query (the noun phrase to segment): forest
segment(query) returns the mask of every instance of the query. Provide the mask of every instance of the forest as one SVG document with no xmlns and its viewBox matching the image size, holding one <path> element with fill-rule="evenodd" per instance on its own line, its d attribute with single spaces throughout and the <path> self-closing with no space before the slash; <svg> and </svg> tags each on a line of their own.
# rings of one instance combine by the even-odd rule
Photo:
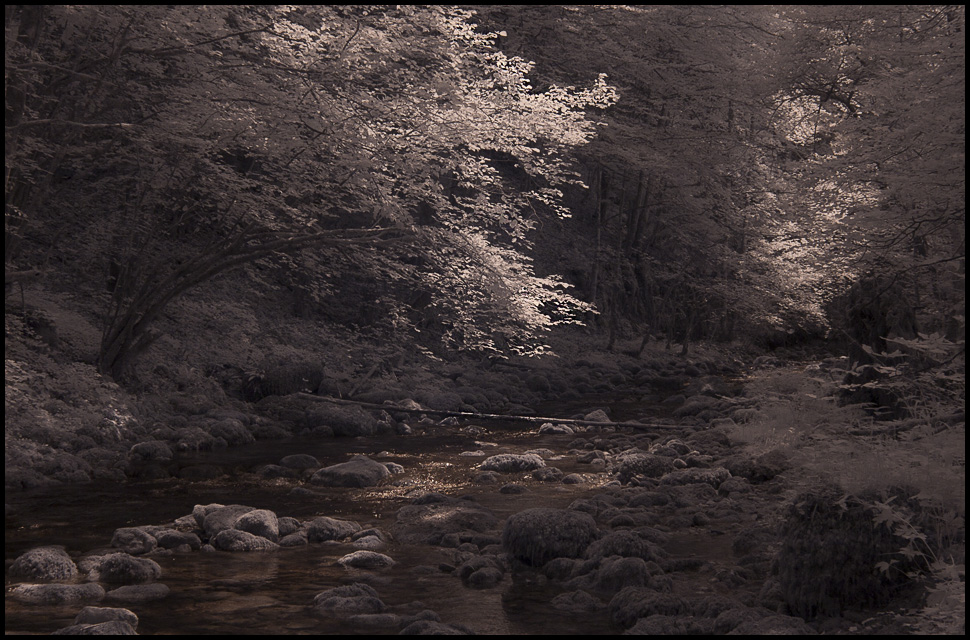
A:
<svg viewBox="0 0 970 640">
<path fill-rule="evenodd" d="M 619 5 L 6 5 L 5 10 L 5 449 L 7 632 L 115 632 L 165 633 L 543 633 L 559 627 L 571 633 L 964 633 L 965 523 L 965 7 L 957 5 L 633 6 Z M 212 589 L 174 624 L 164 594 L 114 597 L 101 584 L 188 590 L 174 560 L 180 553 Z M 279 548 L 274 565 L 223 575 L 199 549 L 263 558 L 269 544 Z M 420 597 L 399 586 L 417 554 L 434 568 Z M 307 579 L 291 545 L 331 568 Z M 363 466 L 353 480 L 334 480 L 343 464 Z M 103 600 L 127 614 L 84 614 Z M 97 526 L 81 535 L 86 510 L 100 508 Z M 448 521 L 436 536 L 420 528 L 434 518 Z M 457 588 L 468 599 L 453 605 L 441 594 Z M 296 574 L 302 590 L 278 586 Z"/>
</svg>

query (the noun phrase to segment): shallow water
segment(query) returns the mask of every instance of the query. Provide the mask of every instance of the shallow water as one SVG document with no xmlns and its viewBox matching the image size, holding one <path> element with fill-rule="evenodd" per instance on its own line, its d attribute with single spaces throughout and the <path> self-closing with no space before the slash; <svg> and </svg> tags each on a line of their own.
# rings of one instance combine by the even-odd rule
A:
<svg viewBox="0 0 970 640">
<path fill-rule="evenodd" d="M 43 545 L 64 545 L 73 557 L 107 547 L 115 528 L 166 523 L 191 513 L 195 504 L 244 504 L 307 520 L 322 514 L 390 531 L 396 512 L 417 492 L 431 490 L 454 496 L 469 495 L 500 518 L 533 506 L 565 506 L 608 480 L 569 456 L 545 458 L 565 473 L 580 472 L 590 481 L 585 486 L 535 482 L 521 474 L 510 474 L 506 481 L 528 485 L 526 494 L 501 495 L 498 485 L 472 485 L 471 480 L 482 457 L 458 456 L 462 451 L 481 450 L 487 455 L 543 447 L 564 454 L 576 435 L 537 435 L 536 428 L 518 423 L 488 423 L 485 435 L 463 435 L 457 427 L 434 427 L 420 436 L 262 442 L 178 460 L 219 465 L 228 475 L 205 483 L 172 479 L 116 485 L 93 484 L 8 494 L 7 503 L 12 509 L 5 522 L 6 564 L 27 549 Z M 397 633 L 397 629 L 357 628 L 308 616 L 305 608 L 319 591 L 350 582 L 367 581 L 396 613 L 411 613 L 432 608 L 445 623 L 461 623 L 481 634 L 614 634 L 602 615 L 569 617 L 547 605 L 558 590 L 548 585 L 516 582 L 510 573 L 493 589 L 475 590 L 465 587 L 457 577 L 437 569 L 440 563 L 456 564 L 454 550 L 428 546 L 391 544 L 382 551 L 398 561 L 390 570 L 363 572 L 345 569 L 334 562 L 356 548 L 338 544 L 317 544 L 265 553 L 192 553 L 153 557 L 163 568 L 161 580 L 172 592 L 160 601 L 128 606 L 140 617 L 139 634 L 242 634 L 295 633 L 354 634 Z M 363 489 L 312 487 L 315 496 L 292 496 L 290 490 L 305 483 L 298 480 L 261 480 L 251 471 L 291 453 L 309 453 L 325 465 L 343 461 L 353 454 L 363 453 L 383 462 L 397 462 L 407 469 L 385 486 Z M 20 604 L 7 597 L 5 603 L 6 633 L 46 633 L 71 624 L 79 606 L 56 608 Z M 122 606 L 103 601 L 100 606 Z"/>
</svg>

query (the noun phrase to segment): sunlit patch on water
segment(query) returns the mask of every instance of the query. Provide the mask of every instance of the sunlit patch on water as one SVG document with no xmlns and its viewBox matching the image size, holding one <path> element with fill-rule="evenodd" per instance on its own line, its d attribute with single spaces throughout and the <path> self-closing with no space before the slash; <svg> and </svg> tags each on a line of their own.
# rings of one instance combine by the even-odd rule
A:
<svg viewBox="0 0 970 640">
<path fill-rule="evenodd" d="M 429 490 L 455 497 L 467 496 L 493 512 L 499 521 L 516 511 L 537 506 L 563 507 L 609 480 L 567 455 L 546 460 L 566 473 L 580 473 L 587 482 L 576 485 L 537 482 L 526 473 L 504 475 L 497 484 L 478 484 L 475 480 L 482 457 L 461 456 L 461 452 L 481 449 L 489 455 L 549 447 L 561 455 L 574 436 L 538 436 L 535 430 L 516 432 L 521 425 L 491 425 L 487 433 L 450 430 L 437 437 L 419 436 L 386 439 L 302 440 L 267 442 L 186 458 L 184 462 L 218 465 L 226 474 L 201 483 L 172 479 L 122 485 L 62 487 L 6 496 L 14 514 L 6 519 L 6 557 L 8 562 L 27 549 L 47 544 L 64 544 L 73 556 L 107 546 L 116 527 L 167 523 L 191 513 L 195 504 L 244 504 L 307 521 L 322 514 L 390 532 L 400 508 Z M 517 583 L 508 573 L 497 586 L 482 590 L 468 589 L 458 578 L 438 566 L 461 564 L 456 550 L 424 545 L 404 545 L 392 542 L 380 551 L 394 558 L 396 566 L 382 571 L 347 570 L 336 561 L 356 549 L 352 545 L 328 543 L 281 549 L 270 553 L 193 553 L 156 556 L 172 594 L 160 601 L 129 606 L 140 616 L 139 633 L 212 634 L 397 633 L 397 629 L 364 629 L 311 617 L 306 610 L 316 593 L 348 582 L 363 581 L 372 585 L 388 605 L 402 611 L 418 607 L 436 610 L 443 622 L 459 622 L 483 634 L 613 633 L 603 617 L 570 618 L 548 606 L 557 589 L 547 584 Z M 404 472 L 387 478 L 380 486 L 363 489 L 316 487 L 301 479 L 262 479 L 254 471 L 295 452 L 312 454 L 326 466 L 359 454 L 404 466 Z M 6 632 L 47 633 L 70 624 L 78 608 L 28 607 L 6 599 Z M 505 482 L 525 485 L 527 492 L 508 496 L 498 490 Z"/>
</svg>

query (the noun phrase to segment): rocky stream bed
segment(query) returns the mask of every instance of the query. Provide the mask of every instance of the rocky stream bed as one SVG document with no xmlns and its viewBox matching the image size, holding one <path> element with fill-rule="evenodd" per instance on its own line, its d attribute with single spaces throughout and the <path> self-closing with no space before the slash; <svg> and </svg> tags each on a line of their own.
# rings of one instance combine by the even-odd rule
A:
<svg viewBox="0 0 970 640">
<path fill-rule="evenodd" d="M 883 585 L 862 584 L 855 595 L 821 574 L 853 564 L 836 553 L 817 563 L 812 548 L 796 552 L 814 558 L 793 574 L 793 544 L 802 539 L 780 533 L 797 517 L 787 456 L 775 451 L 752 457 L 731 446 L 728 425 L 751 404 L 707 385 L 692 395 L 654 404 L 615 395 L 561 402 L 559 414 L 592 424 L 470 422 L 386 410 L 376 432 L 342 438 L 322 437 L 311 428 L 298 437 L 251 443 L 207 452 L 174 450 L 163 439 L 137 444 L 129 454 L 130 481 L 44 487 L 7 495 L 5 612 L 7 633 L 417 634 L 870 633 L 888 630 L 870 607 Z M 813 533 L 819 551 L 841 544 L 852 559 L 852 544 L 828 539 L 825 531 Z M 635 414 L 641 421 L 625 425 L 605 424 Z M 254 429 L 258 422 L 239 417 L 241 426 Z"/>
</svg>

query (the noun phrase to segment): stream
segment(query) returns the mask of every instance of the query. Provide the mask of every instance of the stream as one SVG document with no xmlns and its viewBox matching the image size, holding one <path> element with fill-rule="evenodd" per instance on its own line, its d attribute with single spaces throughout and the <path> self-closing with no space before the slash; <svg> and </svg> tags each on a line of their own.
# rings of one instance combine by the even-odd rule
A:
<svg viewBox="0 0 970 640">
<path fill-rule="evenodd" d="M 600 434 L 539 435 L 537 426 L 519 423 L 488 422 L 474 435 L 463 433 L 461 427 L 429 427 L 416 435 L 345 439 L 264 441 L 215 452 L 178 457 L 180 462 L 218 465 L 226 475 L 202 483 L 173 479 L 112 484 L 86 484 L 8 494 L 5 533 L 7 566 L 24 551 L 41 545 L 63 545 L 73 558 L 107 547 L 116 528 L 167 523 L 191 513 L 196 504 L 243 504 L 306 521 L 324 515 L 390 531 L 396 512 L 424 490 L 467 497 L 490 509 L 499 520 L 534 506 L 565 508 L 576 499 L 595 494 L 612 478 L 567 453 L 578 438 L 590 439 Z M 370 583 L 393 610 L 411 614 L 429 608 L 445 623 L 459 623 L 480 634 L 619 634 L 605 614 L 565 615 L 548 602 L 563 589 L 544 579 L 527 579 L 510 572 L 494 588 L 470 589 L 440 565 L 457 565 L 455 548 L 391 543 L 381 551 L 397 561 L 392 568 L 373 572 L 345 568 L 334 561 L 356 549 L 348 544 L 324 543 L 253 553 L 197 552 L 150 556 L 163 568 L 160 581 L 172 590 L 164 599 L 131 605 L 103 602 L 98 606 L 127 606 L 139 616 L 139 634 L 354 634 L 397 633 L 397 629 L 363 628 L 308 615 L 307 606 L 319 591 L 358 581 Z M 405 470 L 379 486 L 361 489 L 314 487 L 312 496 L 291 491 L 305 483 L 292 479 L 264 480 L 252 471 L 295 452 L 313 455 L 325 466 L 345 461 L 353 454 L 365 454 L 375 460 L 400 464 Z M 474 484 L 473 478 L 484 456 L 459 455 L 463 452 L 518 453 L 541 448 L 553 451 L 543 455 L 548 465 L 584 476 L 584 484 L 549 483 L 532 480 L 527 473 L 509 474 L 498 484 Z M 80 606 L 54 607 L 22 604 L 10 597 L 8 578 L 5 611 L 7 633 L 48 633 L 71 624 Z M 730 557 L 732 536 L 716 537 L 692 530 L 676 531 L 664 548 L 675 558 Z M 696 584 L 677 584 L 676 589 L 712 591 L 700 575 Z M 527 487 L 524 493 L 500 493 L 501 484 L 513 482 Z"/>
</svg>

